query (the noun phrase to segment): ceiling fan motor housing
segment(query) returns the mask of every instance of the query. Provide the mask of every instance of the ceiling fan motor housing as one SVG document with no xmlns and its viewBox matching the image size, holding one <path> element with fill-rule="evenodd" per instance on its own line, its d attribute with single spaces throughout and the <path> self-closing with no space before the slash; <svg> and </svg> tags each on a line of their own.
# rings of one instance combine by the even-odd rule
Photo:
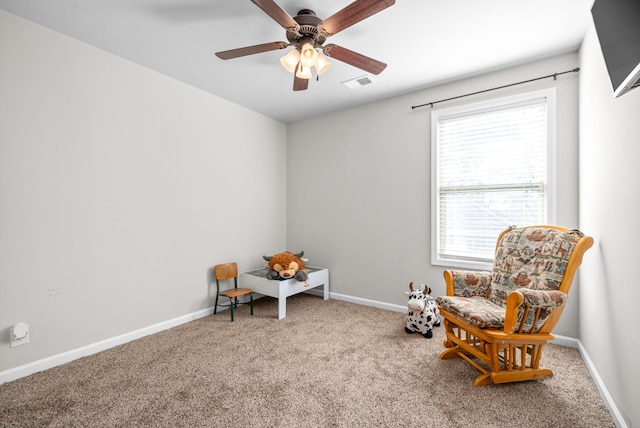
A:
<svg viewBox="0 0 640 428">
<path fill-rule="evenodd" d="M 299 34 L 289 31 L 286 32 L 286 36 L 289 42 L 299 47 L 300 41 L 303 39 L 311 38 L 315 47 L 321 46 L 326 41 L 326 36 L 322 34 L 318 27 L 322 22 L 322 20 L 318 18 L 313 10 L 307 9 L 301 9 L 293 19 L 299 26 Z"/>
</svg>

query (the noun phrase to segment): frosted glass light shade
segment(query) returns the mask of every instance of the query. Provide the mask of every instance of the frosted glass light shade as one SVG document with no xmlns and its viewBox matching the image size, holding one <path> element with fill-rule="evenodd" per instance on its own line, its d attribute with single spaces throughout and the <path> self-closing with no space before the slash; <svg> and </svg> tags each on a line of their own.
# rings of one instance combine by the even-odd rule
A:
<svg viewBox="0 0 640 428">
<path fill-rule="evenodd" d="M 281 57 L 280 61 L 284 68 L 290 73 L 294 73 L 299 62 L 300 58 L 300 52 L 295 48 L 285 55 L 286 56 Z"/>
<path fill-rule="evenodd" d="M 303 79 L 310 79 L 312 76 L 311 72 L 311 68 L 309 67 L 300 66 L 297 72 L 296 73 L 296 77 Z"/>
<path fill-rule="evenodd" d="M 317 60 L 316 69 L 318 75 L 322 75 L 325 72 L 330 68 L 331 64 L 327 59 L 322 53 L 318 52 L 318 56 Z"/>
<path fill-rule="evenodd" d="M 318 53 L 314 47 L 311 44 L 307 43 L 301 47 L 300 62 L 304 68 L 309 68 L 314 67 L 316 64 L 318 56 Z"/>
</svg>

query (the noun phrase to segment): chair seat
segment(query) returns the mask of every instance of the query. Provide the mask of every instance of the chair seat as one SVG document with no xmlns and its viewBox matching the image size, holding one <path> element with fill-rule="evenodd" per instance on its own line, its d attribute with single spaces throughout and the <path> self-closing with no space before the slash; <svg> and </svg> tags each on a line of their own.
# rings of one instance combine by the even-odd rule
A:
<svg viewBox="0 0 640 428">
<path fill-rule="evenodd" d="M 503 329 L 505 320 L 505 308 L 502 307 L 480 296 L 467 297 L 449 296 L 441 296 L 436 299 L 437 304 L 443 309 L 465 320 L 470 324 L 480 328 L 488 328 Z"/>
<path fill-rule="evenodd" d="M 232 289 L 219 291 L 221 292 L 219 294 L 230 298 L 234 298 L 240 296 L 249 294 L 253 293 L 251 289 L 243 288 L 237 288 Z"/>
</svg>

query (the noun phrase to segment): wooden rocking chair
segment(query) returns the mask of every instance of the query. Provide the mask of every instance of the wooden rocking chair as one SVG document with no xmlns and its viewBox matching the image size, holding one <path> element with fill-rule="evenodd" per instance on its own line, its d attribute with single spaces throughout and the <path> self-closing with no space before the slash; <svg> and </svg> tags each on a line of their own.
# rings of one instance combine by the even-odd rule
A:
<svg viewBox="0 0 640 428">
<path fill-rule="evenodd" d="M 440 355 L 441 359 L 462 358 L 482 373 L 474 382 L 475 386 L 538 379 L 552 375 L 551 369 L 540 366 L 543 346 L 555 337 L 550 333 L 562 314 L 575 273 L 582 261 L 583 255 L 593 244 L 593 239 L 578 231 L 556 226 L 532 226 L 521 228 L 511 227 L 500 234 L 497 241 L 493 272 L 446 270 L 444 274 L 447 295 L 436 298 L 446 329 L 445 349 Z"/>
</svg>

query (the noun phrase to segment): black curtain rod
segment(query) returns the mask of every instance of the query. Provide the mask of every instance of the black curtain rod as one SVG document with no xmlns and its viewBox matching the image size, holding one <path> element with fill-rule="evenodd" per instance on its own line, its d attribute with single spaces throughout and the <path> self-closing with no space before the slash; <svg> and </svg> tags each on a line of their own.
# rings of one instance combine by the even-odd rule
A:
<svg viewBox="0 0 640 428">
<path fill-rule="evenodd" d="M 440 100 L 419 105 L 412 106 L 411 108 L 414 109 L 426 106 L 430 106 L 433 107 L 433 105 L 439 103 L 453 100 L 465 97 L 479 94 L 509 87 L 531 82 L 544 79 L 553 77 L 556 81 L 557 76 L 569 73 L 573 73 L 578 72 L 581 68 L 574 68 L 574 69 L 562 72 L 523 81 L 493 88 L 475 92 L 462 95 L 450 98 Z"/>
</svg>

